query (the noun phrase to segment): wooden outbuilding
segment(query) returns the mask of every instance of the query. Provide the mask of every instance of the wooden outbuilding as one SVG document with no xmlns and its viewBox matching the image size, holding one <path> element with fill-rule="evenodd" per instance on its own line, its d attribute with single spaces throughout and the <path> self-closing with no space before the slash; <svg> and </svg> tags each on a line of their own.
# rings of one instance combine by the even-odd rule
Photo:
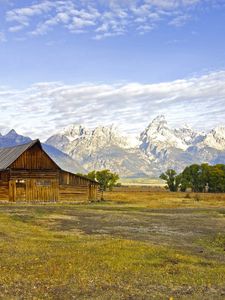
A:
<svg viewBox="0 0 225 300">
<path fill-rule="evenodd" d="M 96 182 L 62 169 L 44 150 L 39 140 L 36 140 L 29 143 L 9 148 L 0 148 L 0 201 L 8 201 L 15 202 L 19 201 L 26 202 L 31 202 L 36 201 L 40 202 L 51 201 L 55 202 L 68 201 L 88 201 L 100 199 L 99 184 Z"/>
</svg>

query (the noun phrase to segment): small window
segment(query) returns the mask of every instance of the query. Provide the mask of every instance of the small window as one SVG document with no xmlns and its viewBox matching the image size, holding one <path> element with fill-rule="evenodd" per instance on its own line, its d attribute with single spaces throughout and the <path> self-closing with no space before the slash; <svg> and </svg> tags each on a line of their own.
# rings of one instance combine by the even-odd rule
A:
<svg viewBox="0 0 225 300">
<path fill-rule="evenodd" d="M 17 179 L 16 182 L 16 187 L 19 188 L 25 188 L 26 186 L 26 181 L 21 179 Z"/>
<path fill-rule="evenodd" d="M 20 184 L 24 184 L 25 182 L 25 180 L 18 179 L 17 181 L 16 179 L 16 183 Z"/>
<path fill-rule="evenodd" d="M 36 183 L 37 186 L 43 186 L 48 187 L 46 186 L 51 186 L 51 181 L 49 180 L 37 180 Z"/>
</svg>

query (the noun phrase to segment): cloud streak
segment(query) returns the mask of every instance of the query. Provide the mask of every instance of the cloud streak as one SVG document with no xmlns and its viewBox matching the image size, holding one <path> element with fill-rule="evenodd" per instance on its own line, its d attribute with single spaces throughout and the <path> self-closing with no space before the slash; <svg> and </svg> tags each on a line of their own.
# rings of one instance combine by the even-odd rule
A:
<svg viewBox="0 0 225 300">
<path fill-rule="evenodd" d="M 220 71 L 197 77 L 181 80 L 156 84 L 143 84 L 135 83 L 111 85 L 105 84 L 90 84 L 68 85 L 58 82 L 50 82 L 34 84 L 26 89 L 20 90 L 16 90 L 5 87 L 0 88 L 1 121 L 0 127 L 7 127 L 14 128 L 24 134 L 29 135 L 35 138 L 39 137 L 44 139 L 51 135 L 56 131 L 72 123 L 80 123 L 92 127 L 100 125 L 108 125 L 113 123 L 128 133 L 132 133 L 136 134 L 143 130 L 154 117 L 159 114 L 165 114 L 170 122 L 174 126 L 182 126 L 183 123 L 189 123 L 195 128 L 207 130 L 217 125 L 221 124 L 225 125 L 225 110 L 221 109 L 225 103 L 225 71 Z"/>
<path fill-rule="evenodd" d="M 94 1 L 88 0 L 84 1 L 68 0 L 55 0 L 57 1 L 42 0 L 33 5 L 18 7 L 18 2 L 13 1 L 15 8 L 7 10 L 6 19 L 9 25 L 8 32 L 15 33 L 25 30 L 26 34 L 35 36 L 45 34 L 57 27 L 61 27 L 72 33 L 91 33 L 93 39 L 100 40 L 107 37 L 123 35 L 130 31 L 135 32 L 138 34 L 143 34 L 152 30 L 161 22 L 167 23 L 172 26 L 183 26 L 190 18 L 199 5 L 211 6 L 207 0 L 140 0 L 142 1 L 135 0 L 131 1 L 127 0 L 120 1 L 118 0 L 104 1 L 100 0 Z M 214 0 L 213 4 L 219 3 L 219 0 Z"/>
</svg>

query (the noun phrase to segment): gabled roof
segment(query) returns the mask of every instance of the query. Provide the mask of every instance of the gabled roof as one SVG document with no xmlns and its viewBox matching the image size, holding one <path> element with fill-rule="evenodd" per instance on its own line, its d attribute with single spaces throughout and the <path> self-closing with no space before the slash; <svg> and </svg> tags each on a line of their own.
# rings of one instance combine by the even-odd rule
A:
<svg viewBox="0 0 225 300">
<path fill-rule="evenodd" d="M 25 144 L 12 147 L 4 148 L 0 148 L 0 170 L 4 170 L 6 169 L 14 162 L 27 150 L 37 143 L 40 143 L 40 147 L 41 145 L 41 144 L 39 140 L 35 140 Z"/>
<path fill-rule="evenodd" d="M 39 139 L 37 139 L 25 144 L 19 145 L 12 147 L 4 148 L 0 148 L 0 171 L 6 170 L 6 169 L 10 167 L 10 165 L 16 161 L 25 151 L 29 149 L 36 144 L 38 144 L 40 147 L 54 164 L 62 171 L 64 171 L 75 175 L 82 178 L 87 179 L 87 178 L 76 174 L 69 171 L 64 168 L 61 168 L 55 161 L 43 148 L 41 143 Z M 88 179 L 90 181 L 97 183 L 96 181 Z"/>
</svg>

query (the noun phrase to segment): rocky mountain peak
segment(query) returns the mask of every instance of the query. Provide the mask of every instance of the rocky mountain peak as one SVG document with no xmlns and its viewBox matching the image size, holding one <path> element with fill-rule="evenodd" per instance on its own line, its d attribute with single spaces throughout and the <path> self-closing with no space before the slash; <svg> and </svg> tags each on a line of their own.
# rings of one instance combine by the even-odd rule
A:
<svg viewBox="0 0 225 300">
<path fill-rule="evenodd" d="M 89 140 L 92 145 L 95 149 L 98 149 L 103 147 L 107 148 L 110 146 L 117 146 L 123 148 L 129 147 L 127 139 L 113 123 L 112 125 L 106 126 L 99 126 L 95 128 L 92 132 L 91 137 L 90 135 Z"/>
<path fill-rule="evenodd" d="M 168 124 L 166 119 L 164 115 L 160 115 L 158 116 L 154 119 L 153 120 L 146 129 L 150 132 L 155 131 L 159 132 L 164 129 L 168 130 Z"/>
<path fill-rule="evenodd" d="M 12 129 L 4 136 L 7 137 L 13 137 L 18 136 L 17 132 L 13 129 Z"/>
<path fill-rule="evenodd" d="M 161 157 L 163 151 L 164 154 L 166 149 L 175 148 L 184 150 L 188 147 L 187 146 L 184 140 L 183 140 L 178 136 L 174 130 L 169 127 L 164 115 L 160 115 L 154 119 L 146 129 L 143 133 L 142 131 L 140 138 L 141 142 L 140 148 L 146 153 L 148 153 L 148 155 L 152 154 L 156 154 Z"/>
<path fill-rule="evenodd" d="M 10 147 L 16 145 L 23 144 L 28 142 L 32 140 L 28 137 L 23 136 L 18 134 L 14 129 L 11 129 L 7 134 L 3 135 L 0 136 L 0 147 Z"/>
<path fill-rule="evenodd" d="M 211 133 L 212 133 L 217 136 L 220 137 L 224 138 L 225 136 L 225 126 L 217 126 L 216 128 L 211 131 Z"/>
<path fill-rule="evenodd" d="M 179 128 L 174 128 L 169 125 L 164 115 L 160 115 L 153 120 L 140 135 L 139 143 L 135 142 L 131 143 L 128 134 L 123 134 L 115 125 L 103 126 L 99 126 L 93 129 L 89 129 L 81 125 L 74 124 L 67 127 L 47 140 L 47 143 L 56 147 L 65 152 L 82 163 L 83 167 L 89 170 L 96 169 L 103 169 L 108 168 L 118 173 L 122 176 L 134 176 L 134 174 L 153 174 L 156 176 L 170 167 L 178 171 L 182 170 L 184 167 L 193 163 L 199 163 L 203 162 L 214 163 L 221 162 L 225 156 L 225 132 L 225 128 L 221 126 L 216 128 L 207 134 L 195 130 L 186 124 Z M 135 140 L 133 135 L 132 140 Z"/>
<path fill-rule="evenodd" d="M 77 124 L 73 124 L 64 128 L 60 134 L 66 136 L 69 140 L 73 140 L 78 138 L 89 133 L 89 130 L 82 125 Z"/>
<path fill-rule="evenodd" d="M 225 127 L 223 126 L 219 126 L 209 132 L 205 137 L 205 138 L 201 144 L 200 143 L 201 148 L 206 146 L 212 148 L 222 151 L 224 151 L 225 149 Z"/>
<path fill-rule="evenodd" d="M 188 146 L 194 144 L 194 145 L 200 141 L 201 140 L 202 140 L 205 135 L 204 133 L 201 133 L 197 131 L 193 130 L 191 126 L 187 124 L 184 124 L 184 126 L 178 129 L 174 129 L 174 131 L 175 135 L 187 144 Z"/>
</svg>

